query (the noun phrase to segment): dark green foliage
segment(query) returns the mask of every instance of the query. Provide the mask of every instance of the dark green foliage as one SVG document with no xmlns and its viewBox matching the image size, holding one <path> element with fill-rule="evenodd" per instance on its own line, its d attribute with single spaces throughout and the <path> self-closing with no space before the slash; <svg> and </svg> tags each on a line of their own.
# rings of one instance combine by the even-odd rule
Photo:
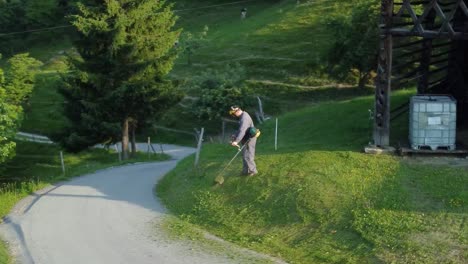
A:
<svg viewBox="0 0 468 264">
<path fill-rule="evenodd" d="M 238 64 L 236 64 L 231 66 L 229 65 L 219 70 L 215 70 L 211 69 L 204 72 L 199 76 L 193 79 L 195 80 L 191 84 L 192 88 L 200 92 L 198 99 L 194 101 L 193 107 L 193 111 L 199 118 L 211 120 L 225 116 L 230 106 L 237 105 L 244 108 L 252 104 L 253 99 L 248 88 L 243 82 L 245 78 L 245 70 Z"/>
<path fill-rule="evenodd" d="M 73 73 L 65 77 L 66 86 L 60 90 L 66 99 L 65 112 L 72 125 L 61 136 L 61 143 L 70 150 L 79 150 L 97 143 L 110 143 L 120 141 L 120 138 L 128 134 L 127 125 L 134 131 L 136 124 L 144 124 L 181 99 L 182 95 L 177 91 L 171 82 L 164 80 L 164 76 L 171 70 L 176 54 L 173 46 L 180 33 L 171 29 L 177 19 L 164 1 L 142 1 L 129 0 L 125 1 L 109 1 L 105 3 L 98 1 L 91 1 L 90 5 L 78 4 L 79 13 L 70 17 L 80 36 L 75 44 L 79 57 L 70 57 Z"/>
<path fill-rule="evenodd" d="M 209 28 L 205 25 L 203 31 L 198 34 L 193 34 L 189 32 L 185 32 L 181 35 L 181 39 L 180 40 L 177 44 L 180 48 L 187 58 L 187 63 L 188 65 L 192 65 L 192 57 L 195 52 L 206 42 L 206 37 L 208 33 Z"/>
<path fill-rule="evenodd" d="M 22 31 L 26 29 L 25 11 L 23 6 L 21 2 L 17 1 L 5 3 L 0 2 L 0 53 L 6 56 L 10 56 L 13 54 L 26 48 L 24 41 L 24 36 L 12 35 L 3 36 L 2 33 L 8 33 Z M 19 38 L 23 36 L 23 39 Z"/>
<path fill-rule="evenodd" d="M 31 94 L 34 86 L 35 78 L 38 68 L 43 63 L 33 58 L 29 57 L 28 52 L 23 54 L 19 54 L 14 56 L 8 60 L 8 63 L 5 76 L 6 84 L 5 88 L 7 92 L 7 98 L 8 102 L 17 105 L 19 105 L 27 99 L 29 94 Z"/>
<path fill-rule="evenodd" d="M 59 5 L 59 0 L 44 0 L 38 1 L 30 0 L 25 2 L 25 13 L 28 24 L 32 24 L 37 27 L 42 26 L 56 26 L 60 19 L 63 18 L 63 12 L 61 12 L 61 8 Z"/>
<path fill-rule="evenodd" d="M 8 104 L 4 101 L 5 94 L 4 90 L 0 87 L 0 163 L 13 156 L 14 154 L 15 143 L 11 140 L 15 137 L 16 130 L 20 116 L 19 111 L 19 107 Z"/>
<path fill-rule="evenodd" d="M 366 0 L 355 0 L 353 7 L 347 12 L 345 12 L 324 18 L 324 25 L 334 34 L 334 38 L 327 55 L 328 67 L 331 74 L 340 80 L 345 80 L 350 78 L 356 78 L 360 87 L 363 87 L 371 77 L 371 72 L 376 70 L 377 62 L 378 40 L 378 29 L 379 1 L 375 0 L 370 1 Z"/>
<path fill-rule="evenodd" d="M 16 144 L 10 140 L 15 134 L 16 121 L 18 118 L 17 107 L 11 105 L 6 102 L 6 92 L 4 88 L 4 79 L 3 72 L 0 68 L 0 163 L 4 162 L 6 159 L 12 155 L 15 145 Z"/>
<path fill-rule="evenodd" d="M 19 54 L 9 60 L 6 68 L 7 70 L 5 74 L 3 72 L 0 68 L 0 163 L 14 156 L 15 146 L 15 142 L 13 141 L 23 116 L 23 109 L 21 105 L 32 91 L 35 72 L 34 69 L 40 65 L 38 61 L 28 56 L 28 54 Z"/>
<path fill-rule="evenodd" d="M 66 21 L 65 16 L 74 12 L 77 0 L 17 0 L 13 1 L 0 1 L 0 52 L 9 57 L 16 53 L 29 51 L 31 46 L 40 44 L 47 45 L 54 41 L 63 39 L 64 35 L 73 36 L 73 30 Z"/>
</svg>

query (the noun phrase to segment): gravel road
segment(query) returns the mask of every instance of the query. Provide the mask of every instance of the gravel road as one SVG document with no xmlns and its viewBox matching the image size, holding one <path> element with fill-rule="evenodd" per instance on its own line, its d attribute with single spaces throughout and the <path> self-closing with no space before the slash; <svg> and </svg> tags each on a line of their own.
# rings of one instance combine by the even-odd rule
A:
<svg viewBox="0 0 468 264">
<path fill-rule="evenodd" d="M 244 261 L 221 254 L 215 254 L 201 247 L 194 251 L 192 242 L 176 241 L 165 238 L 164 231 L 159 228 L 157 223 L 162 221 L 168 214 L 154 194 L 155 183 L 175 166 L 180 159 L 194 153 L 195 149 L 168 145 L 163 145 L 165 152 L 174 158 L 170 161 L 137 164 L 107 169 L 52 186 L 22 200 L 0 225 L 0 234 L 9 244 L 18 263 L 65 264 L 80 263 L 78 264 L 154 263 L 239 263 Z M 140 148 L 147 148 L 144 143 Z"/>
</svg>

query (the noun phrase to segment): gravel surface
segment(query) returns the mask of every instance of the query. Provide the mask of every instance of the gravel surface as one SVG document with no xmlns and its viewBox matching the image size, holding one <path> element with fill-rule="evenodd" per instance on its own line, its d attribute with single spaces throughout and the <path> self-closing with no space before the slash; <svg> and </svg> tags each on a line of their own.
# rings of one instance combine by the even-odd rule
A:
<svg viewBox="0 0 468 264">
<path fill-rule="evenodd" d="M 49 187 L 21 201 L 9 215 L 4 219 L 4 223 L 0 225 L 0 234 L 8 243 L 18 263 L 68 264 L 77 263 L 81 264 L 150 263 L 246 263 L 239 259 L 223 254 L 205 251 L 202 246 L 193 251 L 193 242 L 189 242 L 169 240 L 157 223 L 163 221 L 168 213 L 154 195 L 154 187 L 157 181 L 173 168 L 180 159 L 194 153 L 195 149 L 164 144 L 164 151 L 174 158 L 168 162 L 144 163 L 106 169 Z M 147 148 L 146 144 L 141 144 L 139 148 Z"/>
</svg>

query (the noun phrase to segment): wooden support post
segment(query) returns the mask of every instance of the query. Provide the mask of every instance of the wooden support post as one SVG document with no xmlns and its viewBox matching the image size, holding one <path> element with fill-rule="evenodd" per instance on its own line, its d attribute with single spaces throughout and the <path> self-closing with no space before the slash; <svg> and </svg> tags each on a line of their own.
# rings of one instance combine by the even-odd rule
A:
<svg viewBox="0 0 468 264">
<path fill-rule="evenodd" d="M 389 146 L 390 126 L 390 100 L 392 68 L 392 56 L 393 40 L 390 31 L 392 26 L 393 8 L 393 0 L 382 0 L 381 5 L 380 42 L 375 94 L 375 102 L 374 131 L 373 136 L 375 145 L 381 147 Z"/>
<path fill-rule="evenodd" d="M 423 46 L 425 50 L 423 51 L 419 69 L 419 73 L 421 77 L 420 77 L 417 88 L 417 92 L 418 94 L 422 94 L 427 93 L 429 85 L 429 70 L 431 61 L 432 45 L 432 39 L 425 39 L 423 43 Z"/>
<path fill-rule="evenodd" d="M 422 45 L 423 50 L 419 69 L 419 73 L 421 77 L 418 83 L 417 92 L 418 94 L 422 94 L 427 93 L 429 85 L 429 72 L 433 47 L 433 39 L 429 38 L 423 40 Z M 436 15 L 434 10 L 431 10 L 428 14 L 426 19 L 427 23 L 426 22 L 426 27 L 433 28 Z"/>
<path fill-rule="evenodd" d="M 226 124 L 225 120 L 222 120 L 222 143 L 226 142 L 225 141 L 225 134 Z"/>
</svg>

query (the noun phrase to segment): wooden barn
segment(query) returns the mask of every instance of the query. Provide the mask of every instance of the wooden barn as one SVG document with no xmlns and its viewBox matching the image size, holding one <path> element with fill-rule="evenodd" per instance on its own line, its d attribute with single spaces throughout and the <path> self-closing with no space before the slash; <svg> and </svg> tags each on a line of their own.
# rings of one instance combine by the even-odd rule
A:
<svg viewBox="0 0 468 264">
<path fill-rule="evenodd" d="M 416 85 L 418 94 L 450 94 L 457 100 L 457 127 L 462 127 L 468 125 L 468 0 L 381 0 L 380 42 L 375 97 L 374 128 L 373 138 L 376 146 L 381 147 L 389 147 L 390 123 L 392 117 L 405 111 L 406 106 L 390 105 L 390 95 L 392 90 L 411 85 Z"/>
</svg>

